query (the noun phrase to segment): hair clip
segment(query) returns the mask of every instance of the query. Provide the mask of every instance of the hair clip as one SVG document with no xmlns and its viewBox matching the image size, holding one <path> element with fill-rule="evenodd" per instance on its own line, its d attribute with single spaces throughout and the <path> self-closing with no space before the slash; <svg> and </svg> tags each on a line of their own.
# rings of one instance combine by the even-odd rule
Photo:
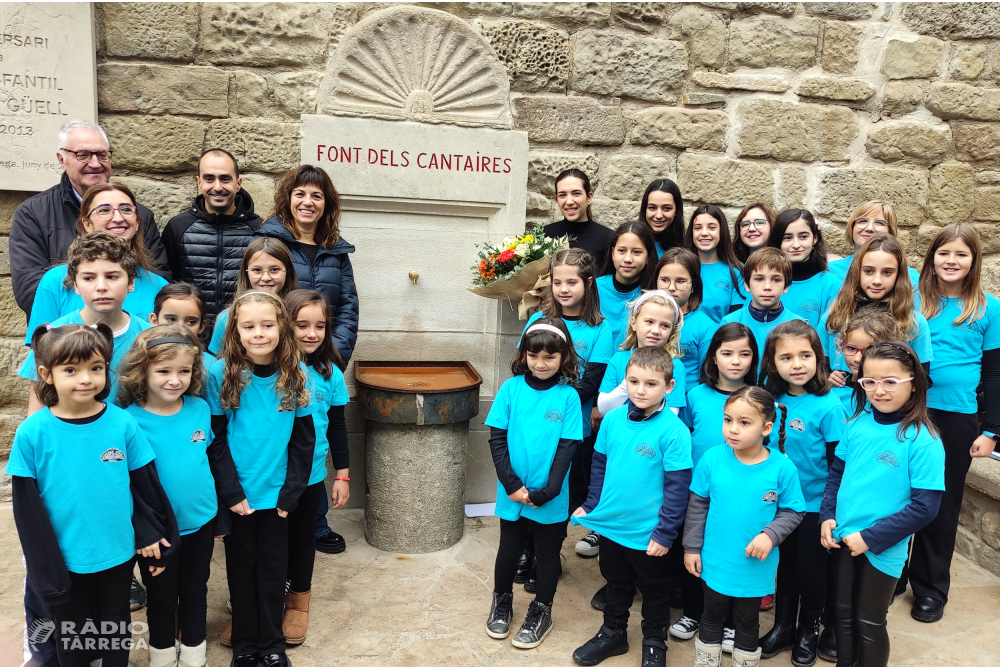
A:
<svg viewBox="0 0 1000 667">
<path fill-rule="evenodd" d="M 552 332 L 556 334 L 565 341 L 568 342 L 565 334 L 558 328 L 552 325 L 545 323 L 536 323 L 528 328 L 524 335 L 526 336 L 536 330 L 543 330 Z"/>
<path fill-rule="evenodd" d="M 673 297 L 663 290 L 658 289 L 643 292 L 632 304 L 631 314 L 634 318 L 639 308 L 646 300 L 655 296 L 663 298 L 671 304 L 675 313 L 674 324 L 680 319 L 680 309 Z"/>
<path fill-rule="evenodd" d="M 190 339 L 180 336 L 166 336 L 149 341 L 146 345 L 147 350 L 159 345 L 173 343 L 184 344 L 197 347 Z"/>
<path fill-rule="evenodd" d="M 49 323 L 45 323 L 43 326 L 45 327 L 46 332 L 50 332 L 54 327 Z"/>
</svg>

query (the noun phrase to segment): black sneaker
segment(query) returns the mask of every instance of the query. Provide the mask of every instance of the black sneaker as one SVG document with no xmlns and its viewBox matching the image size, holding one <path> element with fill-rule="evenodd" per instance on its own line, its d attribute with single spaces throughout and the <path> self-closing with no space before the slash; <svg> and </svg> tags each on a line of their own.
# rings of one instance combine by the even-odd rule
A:
<svg viewBox="0 0 1000 667">
<path fill-rule="evenodd" d="M 251 654 L 247 655 L 234 655 L 231 661 L 230 667 L 259 667 L 260 663 L 260 656 L 256 654 Z"/>
<path fill-rule="evenodd" d="M 512 641 L 512 645 L 517 648 L 528 649 L 536 647 L 541 643 L 553 627 L 551 616 L 551 605 L 545 605 L 534 599 L 530 604 L 524 621 Z"/>
<path fill-rule="evenodd" d="M 647 638 L 643 640 L 642 651 L 642 658 L 641 667 L 666 667 L 666 657 L 667 647 L 665 641 L 661 639 Z"/>
<path fill-rule="evenodd" d="M 575 546 L 575 551 L 579 556 L 588 558 L 598 556 L 600 552 L 600 535 L 593 531 L 589 531 Z"/>
<path fill-rule="evenodd" d="M 578 664 L 586 666 L 596 665 L 608 658 L 626 653 L 629 648 L 625 632 L 612 629 L 604 624 L 595 636 L 585 644 L 574 651 L 573 658 Z"/>
<path fill-rule="evenodd" d="M 486 624 L 486 632 L 491 638 L 498 639 L 504 639 L 509 635 L 510 623 L 512 616 L 512 593 L 501 595 L 494 592 L 490 614 Z"/>
<path fill-rule="evenodd" d="M 340 535 L 332 531 L 316 538 L 316 550 L 325 553 L 332 554 L 336 554 L 344 552 L 346 548 L 346 540 Z"/>
<path fill-rule="evenodd" d="M 606 598 L 607 592 L 607 584 L 604 584 L 594 595 L 591 601 L 591 606 L 598 611 L 602 611 L 605 609 L 607 602 Z"/>
<path fill-rule="evenodd" d="M 263 667 L 291 667 L 291 663 L 284 651 L 280 653 L 261 655 L 260 658 L 260 665 Z"/>
<path fill-rule="evenodd" d="M 525 549 L 519 558 L 517 569 L 515 574 L 514 583 L 519 584 L 523 584 L 528 578 L 529 571 L 530 571 L 534 562 L 534 554 L 533 550 Z"/>
<path fill-rule="evenodd" d="M 130 595 L 130 610 L 135 611 L 143 608 L 146 604 L 147 595 L 145 590 L 141 586 L 133 574 L 131 582 Z"/>
<path fill-rule="evenodd" d="M 683 615 L 669 627 L 669 634 L 679 639 L 688 640 L 694 637 L 700 626 L 699 620 Z"/>
</svg>

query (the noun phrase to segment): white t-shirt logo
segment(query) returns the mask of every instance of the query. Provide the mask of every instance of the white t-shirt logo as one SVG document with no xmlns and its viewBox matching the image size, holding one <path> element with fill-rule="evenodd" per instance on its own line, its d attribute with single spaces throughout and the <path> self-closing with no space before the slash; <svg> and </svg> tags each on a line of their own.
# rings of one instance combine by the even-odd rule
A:
<svg viewBox="0 0 1000 667">
<path fill-rule="evenodd" d="M 101 456 L 101 460 L 104 462 L 119 462 L 125 460 L 125 454 L 120 449 L 112 447 L 106 450 Z"/>
</svg>

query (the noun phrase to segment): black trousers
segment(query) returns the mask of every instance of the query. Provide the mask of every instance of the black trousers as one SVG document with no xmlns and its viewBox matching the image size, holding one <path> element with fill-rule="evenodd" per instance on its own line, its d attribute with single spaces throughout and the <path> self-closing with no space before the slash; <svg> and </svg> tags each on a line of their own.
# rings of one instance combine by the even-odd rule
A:
<svg viewBox="0 0 1000 667">
<path fill-rule="evenodd" d="M 232 533 L 225 538 L 228 580 L 233 609 L 232 647 L 235 655 L 269 654 L 280 653 L 286 649 L 282 629 L 285 575 L 288 569 L 288 521 L 279 517 L 276 509 L 258 510 L 247 516 L 232 514 Z"/>
<path fill-rule="evenodd" d="M 315 559 L 316 523 L 317 512 L 322 498 L 327 494 L 323 481 L 306 488 L 300 498 L 296 510 L 290 512 L 288 518 L 288 568 L 287 579 L 291 581 L 290 590 L 299 593 L 304 593 L 310 590 Z"/>
<path fill-rule="evenodd" d="M 819 513 L 807 512 L 802 521 L 790 535 L 779 545 L 779 563 L 777 573 L 777 594 L 797 600 L 801 597 L 801 606 L 807 610 L 820 611 L 825 607 L 827 588 L 827 564 L 828 552 L 820 543 Z"/>
<path fill-rule="evenodd" d="M 516 521 L 500 520 L 500 543 L 495 563 L 494 584 L 494 591 L 501 595 L 512 592 L 518 559 L 525 548 L 529 527 L 532 531 L 534 547 L 537 561 L 537 587 L 535 599 L 548 606 L 552 603 L 561 571 L 560 552 L 563 539 L 560 534 L 564 529 L 564 523 L 544 524 L 521 517 Z"/>
<path fill-rule="evenodd" d="M 602 535 L 600 559 L 600 570 L 607 582 L 607 602 L 604 612 L 604 622 L 607 626 L 624 632 L 627 626 L 635 588 L 642 594 L 642 628 L 644 638 L 666 639 L 666 633 L 670 620 L 669 595 L 669 578 L 666 557 L 653 557 L 642 551 L 628 548 Z"/>
<path fill-rule="evenodd" d="M 853 557 L 846 545 L 841 544 L 841 548 L 833 550 L 832 557 L 836 563 L 836 578 L 835 627 L 838 651 L 837 665 L 841 667 L 887 667 L 890 652 L 889 639 L 886 624 L 887 613 L 897 579 L 876 569 L 865 554 Z"/>
<path fill-rule="evenodd" d="M 954 551 L 966 479 L 972 460 L 969 451 L 973 442 L 981 434 L 977 414 L 968 415 L 934 409 L 930 409 L 931 417 L 940 432 L 945 451 L 945 487 L 936 519 L 914 535 L 908 570 L 909 581 L 915 597 L 930 597 L 946 603 L 950 587 L 950 567 Z"/>
<path fill-rule="evenodd" d="M 156 561 L 139 557 L 140 571 L 147 593 L 147 618 L 149 629 L 150 644 L 153 648 L 166 649 L 175 646 L 175 619 L 181 631 L 182 643 L 187 646 L 197 646 L 206 640 L 207 586 L 214 543 L 214 519 L 195 532 L 182 536 L 180 548 L 169 562 L 164 571 L 154 578 L 148 568 Z"/>
<path fill-rule="evenodd" d="M 704 610 L 702 615 L 699 636 L 700 640 L 707 644 L 720 644 L 723 637 L 723 626 L 728 614 L 731 612 L 735 628 L 735 647 L 741 651 L 754 652 L 758 649 L 759 629 L 759 610 L 761 597 L 741 598 L 728 596 L 714 590 L 703 582 L 704 598 Z"/>
<path fill-rule="evenodd" d="M 126 667 L 132 642 L 129 602 L 131 582 L 135 559 L 131 558 L 125 562 L 103 571 L 85 574 L 70 572 L 71 589 L 71 600 L 67 604 L 57 605 L 53 609 L 58 630 L 57 651 L 61 667 L 89 667 L 92 652 L 97 651 L 103 660 L 102 667 Z"/>
</svg>

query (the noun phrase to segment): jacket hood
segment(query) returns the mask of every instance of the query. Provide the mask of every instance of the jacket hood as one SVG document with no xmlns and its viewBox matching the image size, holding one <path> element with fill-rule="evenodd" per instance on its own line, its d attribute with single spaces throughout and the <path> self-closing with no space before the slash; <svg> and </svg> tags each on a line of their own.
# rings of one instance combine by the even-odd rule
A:
<svg viewBox="0 0 1000 667">
<path fill-rule="evenodd" d="M 283 241 L 286 245 L 299 243 L 293 236 L 291 232 L 285 227 L 277 216 L 272 216 L 265 221 L 258 231 L 258 234 L 275 237 Z M 355 252 L 355 247 L 340 237 L 332 248 L 321 248 L 319 252 Z"/>
</svg>

